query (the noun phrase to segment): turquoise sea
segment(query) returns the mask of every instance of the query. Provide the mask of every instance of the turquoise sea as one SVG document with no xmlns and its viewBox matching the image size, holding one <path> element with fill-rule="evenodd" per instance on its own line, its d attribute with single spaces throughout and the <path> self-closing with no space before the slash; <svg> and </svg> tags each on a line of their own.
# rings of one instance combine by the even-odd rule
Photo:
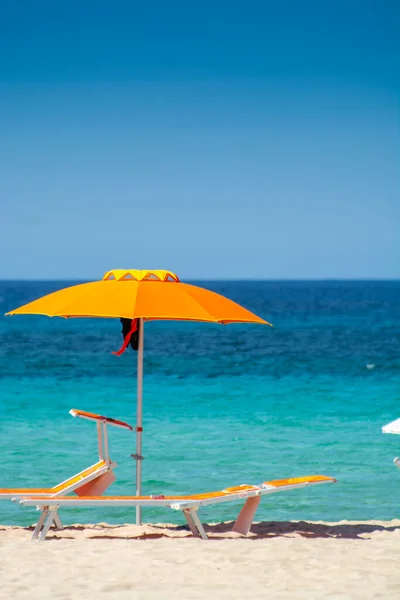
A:
<svg viewBox="0 0 400 600">
<path fill-rule="evenodd" d="M 144 434 L 144 494 L 167 494 L 209 491 L 243 483 L 256 484 L 269 479 L 320 473 L 337 477 L 338 483 L 264 497 L 257 515 L 257 520 L 292 520 L 389 519 L 399 517 L 400 471 L 391 462 L 400 452 L 400 436 L 381 434 L 381 426 L 400 416 L 400 281 L 336 282 L 209 282 L 198 283 L 232 298 L 273 323 L 275 328 L 252 325 L 218 325 L 162 322 L 145 324 Z M 28 317 L 0 317 L 0 462 L 0 487 L 51 486 L 97 460 L 95 425 L 72 417 L 67 413 L 72 406 L 135 422 L 136 354 L 130 348 L 119 358 L 112 354 L 122 343 L 119 320 L 68 320 Z M 134 494 L 134 433 L 110 428 L 111 457 L 117 462 L 117 480 L 108 493 Z M 4 282 L 0 282 L 0 313 L 74 282 Z M 134 522 L 134 510 L 115 509 L 63 511 L 64 522 Z M 0 524 L 28 524 L 35 521 L 37 512 L 8 502 L 0 502 Z M 219 521 L 235 517 L 239 507 L 230 503 L 203 510 L 204 519 Z M 144 509 L 144 521 L 182 522 L 181 515 L 168 510 Z"/>
</svg>

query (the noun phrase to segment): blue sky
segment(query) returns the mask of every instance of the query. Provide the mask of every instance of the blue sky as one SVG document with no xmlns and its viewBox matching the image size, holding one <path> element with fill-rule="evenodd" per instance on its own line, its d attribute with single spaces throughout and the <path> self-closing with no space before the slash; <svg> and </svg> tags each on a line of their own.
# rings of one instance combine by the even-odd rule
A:
<svg viewBox="0 0 400 600">
<path fill-rule="evenodd" d="M 0 278 L 97 278 L 110 268 L 169 268 L 184 278 L 400 278 L 399 90 L 400 48 L 398 36 L 400 5 L 395 1 L 360 1 L 200 2 L 85 2 L 5 1 L 0 2 L 0 253 Z"/>
</svg>

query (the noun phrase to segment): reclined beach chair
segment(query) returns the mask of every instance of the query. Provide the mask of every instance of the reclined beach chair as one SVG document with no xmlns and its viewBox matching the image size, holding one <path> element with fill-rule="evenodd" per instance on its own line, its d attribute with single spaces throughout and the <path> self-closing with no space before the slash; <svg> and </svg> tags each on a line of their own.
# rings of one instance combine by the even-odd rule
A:
<svg viewBox="0 0 400 600">
<path fill-rule="evenodd" d="M 245 503 L 236 520 L 233 531 L 246 535 L 249 531 L 262 495 L 302 488 L 311 485 L 337 482 L 334 478 L 321 475 L 312 476 L 270 481 L 258 485 L 241 485 L 214 492 L 193 495 L 177 496 L 125 496 L 62 497 L 33 498 L 13 499 L 25 506 L 36 506 L 42 512 L 33 534 L 32 539 L 43 541 L 53 523 L 57 524 L 59 509 L 65 507 L 97 507 L 101 506 L 114 507 L 133 507 L 142 506 L 165 507 L 175 510 L 181 510 L 193 535 L 208 539 L 197 512 L 200 507 L 230 501 L 245 500 Z"/>
<path fill-rule="evenodd" d="M 49 497 L 64 496 L 72 492 L 78 495 L 87 497 L 92 495 L 99 496 L 115 481 L 115 476 L 113 472 L 116 463 L 112 462 L 109 455 L 107 424 L 132 431 L 133 429 L 130 425 L 124 422 L 92 413 L 71 408 L 70 413 L 74 417 L 78 417 L 96 422 L 97 428 L 99 458 L 98 462 L 51 488 L 0 488 L 0 499 L 11 499 L 16 496 L 21 497 L 29 496 L 38 498 L 44 496 Z"/>
<path fill-rule="evenodd" d="M 400 434 L 400 418 L 399 418 L 383 427 L 382 428 L 382 433 Z M 396 457 L 393 462 L 396 466 L 400 468 L 400 458 Z"/>
</svg>

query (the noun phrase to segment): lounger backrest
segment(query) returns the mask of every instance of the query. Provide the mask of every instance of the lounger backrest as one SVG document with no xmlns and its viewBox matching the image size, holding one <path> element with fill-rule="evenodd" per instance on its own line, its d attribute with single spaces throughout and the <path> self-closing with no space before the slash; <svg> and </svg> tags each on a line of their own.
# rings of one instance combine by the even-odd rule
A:
<svg viewBox="0 0 400 600">
<path fill-rule="evenodd" d="M 102 460 L 97 463 L 66 480 L 62 482 L 56 486 L 51 489 L 55 494 L 66 493 L 67 488 L 76 487 L 76 484 L 84 479 L 87 480 L 92 474 L 93 478 L 98 476 L 107 470 L 108 470 L 108 466 L 104 460 Z"/>
</svg>

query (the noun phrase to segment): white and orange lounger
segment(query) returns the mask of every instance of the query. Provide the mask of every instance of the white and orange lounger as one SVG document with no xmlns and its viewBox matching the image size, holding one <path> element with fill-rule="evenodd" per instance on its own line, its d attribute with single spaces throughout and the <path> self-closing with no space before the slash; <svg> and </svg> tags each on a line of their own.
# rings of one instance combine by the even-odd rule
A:
<svg viewBox="0 0 400 600">
<path fill-rule="evenodd" d="M 180 496 L 121 496 L 63 497 L 31 498 L 13 499 L 25 506 L 36 506 L 42 512 L 31 539 L 44 540 L 53 522 L 57 525 L 59 508 L 68 507 L 97 507 L 101 506 L 114 507 L 135 507 L 140 506 L 165 507 L 183 512 L 193 536 L 199 536 L 203 539 L 208 539 L 197 512 L 200 507 L 224 502 L 245 500 L 245 503 L 236 520 L 233 531 L 246 535 L 249 531 L 262 496 L 268 494 L 306 487 L 312 485 L 337 482 L 334 478 L 321 475 L 310 476 L 270 481 L 257 485 L 241 485 L 214 492 L 200 494 Z"/>
<path fill-rule="evenodd" d="M 382 427 L 382 432 L 385 433 L 396 434 L 400 434 L 400 418 L 392 422 L 391 422 L 385 426 Z M 396 457 L 393 462 L 396 466 L 400 468 L 400 458 Z"/>
<path fill-rule="evenodd" d="M 0 499 L 10 499 L 18 496 L 19 498 L 27 496 L 37 498 L 45 496 L 48 497 L 64 496 L 71 492 L 73 492 L 79 496 L 100 496 L 109 486 L 115 480 L 115 476 L 113 472 L 116 463 L 112 462 L 109 455 L 107 424 L 132 431 L 133 429 L 130 425 L 124 422 L 92 413 L 71 408 L 70 413 L 73 417 L 78 417 L 96 422 L 97 427 L 99 460 L 94 464 L 64 481 L 51 488 L 0 488 Z"/>
</svg>

